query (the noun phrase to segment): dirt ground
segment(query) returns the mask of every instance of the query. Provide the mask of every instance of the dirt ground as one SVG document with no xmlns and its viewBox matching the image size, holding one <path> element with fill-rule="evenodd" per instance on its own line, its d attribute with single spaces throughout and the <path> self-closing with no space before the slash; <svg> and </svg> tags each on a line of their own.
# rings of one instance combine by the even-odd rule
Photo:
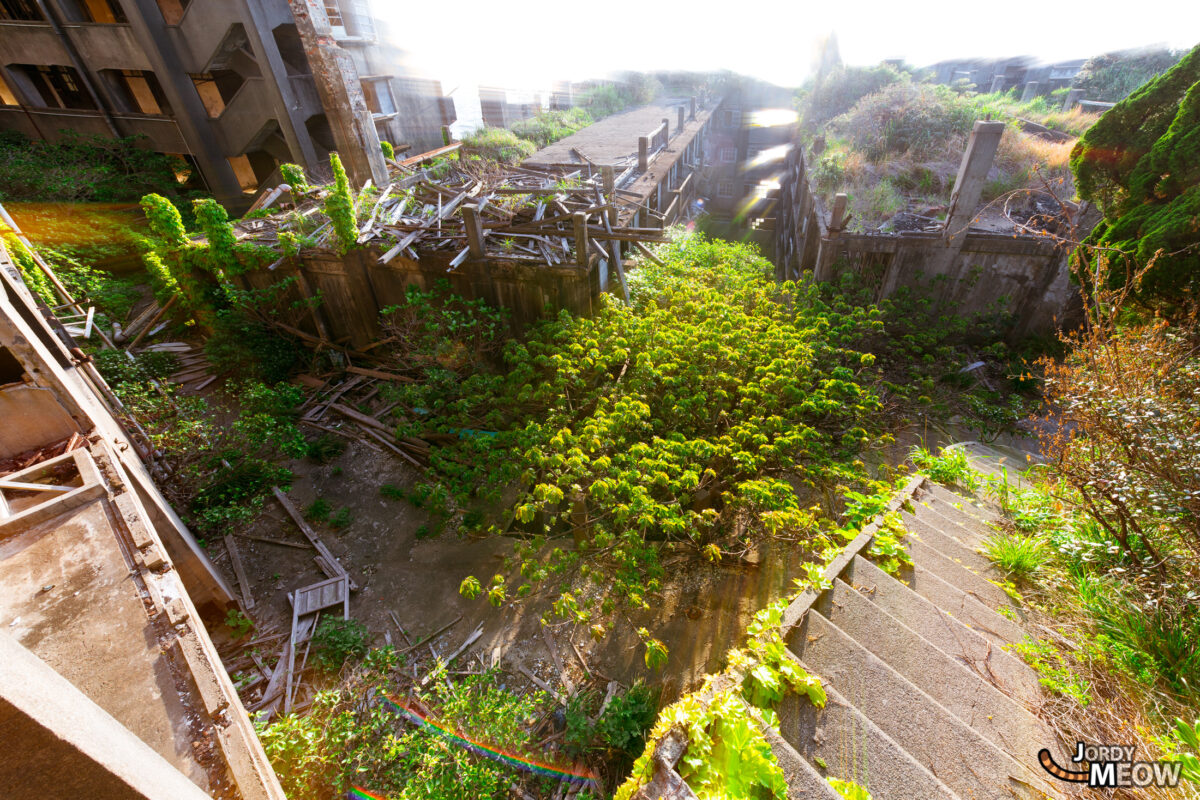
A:
<svg viewBox="0 0 1200 800">
<path fill-rule="evenodd" d="M 400 651 L 409 646 L 389 615 L 391 611 L 414 643 L 462 615 L 462 619 L 432 642 L 433 651 L 443 656 L 457 649 L 480 624 L 484 633 L 456 662 L 462 670 L 490 666 L 495 652 L 517 688 L 533 687 L 518 671 L 522 665 L 557 690 L 562 685 L 546 638 L 554 639 L 560 659 L 575 685 L 586 682 L 581 659 L 592 670 L 598 687 L 611 678 L 627 686 L 637 679 L 663 683 L 664 701 L 694 687 L 706 673 L 720 669 L 725 652 L 739 643 L 754 612 L 786 593 L 802 559 L 797 549 L 778 544 L 742 563 L 694 565 L 691 555 L 664 555 L 668 576 L 663 593 L 649 598 L 652 610 L 612 623 L 608 637 L 595 643 L 585 627 L 563 622 L 550 627 L 550 638 L 541 632 L 540 617 L 549 612 L 551 597 L 531 597 L 522 605 L 494 609 L 483 597 L 467 601 L 457 590 L 464 577 L 475 574 L 484 584 L 502 568 L 513 542 L 502 538 L 469 539 L 447 531 L 433 538 L 417 539 L 418 528 L 430 524 L 430 514 L 406 501 L 383 498 L 378 487 L 390 483 L 408 490 L 422 480 L 417 470 L 393 455 L 376 452 L 356 442 L 328 466 L 299 460 L 288 464 L 296 474 L 288 496 L 301 509 L 321 496 L 336 510 L 344 506 L 352 510 L 353 521 L 339 532 L 319 523 L 312 526 L 361 587 L 351 596 L 351 616 L 365 623 L 379 645 L 391 643 Z M 287 593 L 324 579 L 313 559 L 314 551 L 276 545 L 239 536 L 235 538 L 256 604 L 250 615 L 258 624 L 254 636 L 290 630 L 291 611 Z M 270 498 L 264 514 L 244 533 L 303 544 L 305 540 L 279 504 Z M 652 673 L 643 664 L 643 648 L 634 630 L 644 624 L 670 648 L 669 663 L 660 673 Z M 408 669 L 423 675 L 433 661 L 428 647 L 410 652 Z M 236 579 L 222 543 L 209 543 L 215 562 L 234 586 Z"/>
</svg>

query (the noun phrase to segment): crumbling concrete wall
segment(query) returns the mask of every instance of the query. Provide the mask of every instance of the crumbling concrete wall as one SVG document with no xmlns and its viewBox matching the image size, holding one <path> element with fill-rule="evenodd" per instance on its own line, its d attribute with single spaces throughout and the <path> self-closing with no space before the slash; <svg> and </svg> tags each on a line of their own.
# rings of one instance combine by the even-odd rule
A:
<svg viewBox="0 0 1200 800">
<path fill-rule="evenodd" d="M 1017 340 L 1032 335 L 1047 335 L 1078 322 L 1080 310 L 1078 293 L 1071 281 L 1067 250 L 1051 237 L 979 232 L 969 228 L 999 133 L 992 123 L 978 123 L 958 176 L 949 218 L 942 232 L 854 233 L 846 231 L 845 195 L 828 210 L 811 188 L 802 146 L 797 142 L 785 162 L 775 214 L 775 271 L 779 280 L 810 278 L 817 281 L 836 281 L 841 274 L 852 272 L 874 291 L 875 302 L 887 298 L 903 286 L 921 290 L 946 309 L 960 316 L 995 313 L 1009 317 L 1008 339 Z"/>
</svg>

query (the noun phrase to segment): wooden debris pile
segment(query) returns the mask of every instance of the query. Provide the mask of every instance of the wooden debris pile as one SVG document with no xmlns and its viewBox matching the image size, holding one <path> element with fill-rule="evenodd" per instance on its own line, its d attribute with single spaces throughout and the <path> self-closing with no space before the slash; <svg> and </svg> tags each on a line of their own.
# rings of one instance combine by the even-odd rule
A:
<svg viewBox="0 0 1200 800">
<path fill-rule="evenodd" d="M 547 265 L 586 265 L 593 255 L 619 264 L 619 243 L 657 243 L 668 241 L 658 218 L 658 227 L 631 227 L 624 224 L 638 207 L 633 194 L 622 189 L 636 174 L 633 166 L 618 175 L 612 167 L 540 170 L 516 166 L 483 168 L 471 162 L 448 161 L 429 167 L 394 165 L 391 181 L 384 187 L 365 186 L 358 198 L 358 245 L 374 245 L 382 252 L 378 262 L 387 264 L 400 255 L 416 260 L 425 257 L 448 257 L 448 271 L 470 258 L 525 262 Z M 293 209 L 236 223 L 238 238 L 281 250 L 282 235 L 298 236 L 302 250 L 326 248 L 336 245 L 332 225 L 321 209 L 330 187 L 318 187 L 296 196 Z"/>
</svg>

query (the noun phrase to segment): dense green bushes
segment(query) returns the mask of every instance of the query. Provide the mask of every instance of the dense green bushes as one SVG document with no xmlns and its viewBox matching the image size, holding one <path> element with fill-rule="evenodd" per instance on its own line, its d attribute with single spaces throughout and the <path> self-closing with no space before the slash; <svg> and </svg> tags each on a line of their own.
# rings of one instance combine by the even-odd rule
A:
<svg viewBox="0 0 1200 800">
<path fill-rule="evenodd" d="M 482 800 L 507 800 L 511 787 L 522 778 L 514 769 L 474 754 L 471 747 L 451 742 L 383 698 L 395 693 L 390 672 L 402 660 L 387 647 L 368 653 L 363 666 L 338 688 L 319 693 L 306 715 L 287 715 L 269 724 L 259 723 L 259 736 L 288 797 L 297 800 L 332 800 L 357 785 L 387 796 L 412 800 L 456 800 L 467 797 Z M 535 753 L 529 725 L 545 702 L 541 693 L 521 697 L 501 689 L 495 672 L 449 681 L 444 676 L 416 694 L 414 706 L 425 710 L 438 727 L 501 752 L 516 754 Z"/>
<path fill-rule="evenodd" d="M 180 177 L 186 178 L 192 170 L 182 158 L 142 148 L 145 138 L 133 137 L 117 139 L 68 133 L 56 141 L 31 140 L 16 131 L 2 131 L 0 135 L 0 201 L 109 202 L 133 201 L 150 192 L 178 196 L 182 187 Z"/>
<path fill-rule="evenodd" d="M 1196 218 L 1200 215 L 1200 45 L 1165 73 L 1143 86 L 1106 113 L 1077 144 L 1070 157 L 1081 197 L 1097 204 L 1105 216 L 1089 236 L 1078 255 L 1089 264 L 1082 272 L 1086 277 L 1103 273 L 1109 288 L 1129 285 L 1133 298 L 1143 306 L 1170 315 L 1187 315 L 1200 306 L 1200 250 L 1197 246 Z"/>
<path fill-rule="evenodd" d="M 537 149 L 534 143 L 521 138 L 511 131 L 503 128 L 485 128 L 480 129 L 462 140 L 464 152 L 497 162 L 506 164 L 517 163 L 532 155 Z"/>
<path fill-rule="evenodd" d="M 517 136 L 530 142 L 540 148 L 565 137 L 591 124 L 593 119 L 590 113 L 581 106 L 565 110 L 555 110 L 542 112 L 532 118 L 520 121 L 514 124 L 511 129 Z"/>
<path fill-rule="evenodd" d="M 893 84 L 908 81 L 910 76 L 889 66 L 882 65 L 873 67 L 838 66 L 828 73 L 809 90 L 802 100 L 804 110 L 802 122 L 806 128 L 815 131 L 831 120 L 849 111 L 863 98 Z"/>
</svg>

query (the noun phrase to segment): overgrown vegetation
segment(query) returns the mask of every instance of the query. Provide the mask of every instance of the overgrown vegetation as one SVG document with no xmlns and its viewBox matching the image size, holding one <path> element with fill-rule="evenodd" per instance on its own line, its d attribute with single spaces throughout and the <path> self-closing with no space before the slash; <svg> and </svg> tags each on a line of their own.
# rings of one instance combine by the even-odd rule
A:
<svg viewBox="0 0 1200 800">
<path fill-rule="evenodd" d="M 594 122 L 592 116 L 585 108 L 575 107 L 567 110 L 558 110 L 544 111 L 531 118 L 517 122 L 511 126 L 512 132 L 520 138 L 533 143 L 535 147 L 540 148 L 566 137 Z"/>
<path fill-rule="evenodd" d="M 1116 105 L 1079 141 L 1071 155 L 1071 166 L 1077 178 L 1080 196 L 1097 204 L 1105 216 L 1091 233 L 1078 255 L 1090 262 L 1083 275 L 1095 282 L 1104 271 L 1108 288 L 1128 286 L 1135 302 L 1169 316 L 1185 316 L 1197 310 L 1200 293 L 1200 254 L 1195 221 L 1200 212 L 1200 45 L 1172 67 Z"/>
<path fill-rule="evenodd" d="M 180 197 L 192 170 L 186 161 L 177 156 L 158 153 L 144 147 L 149 141 L 142 136 L 117 139 L 66 132 L 54 141 L 31 140 L 19 131 L 0 131 L 0 201 L 45 201 L 59 203 L 106 203 L 135 201 L 147 192 Z"/>
<path fill-rule="evenodd" d="M 464 153 L 504 164 L 519 163 L 536 152 L 537 147 L 533 142 L 520 138 L 515 132 L 502 128 L 490 128 L 486 127 L 478 130 L 462 140 L 462 149 Z"/>
<path fill-rule="evenodd" d="M 1119 102 L 1152 79 L 1164 73 L 1180 60 L 1184 53 L 1163 48 L 1147 48 L 1111 52 L 1088 58 L 1074 82 L 1074 86 L 1083 90 L 1085 99 L 1112 102 Z"/>
<path fill-rule="evenodd" d="M 308 713 L 286 715 L 269 724 L 259 722 L 259 736 L 288 797 L 297 800 L 333 800 L 357 785 L 389 797 L 413 800 L 456 800 L 467 797 L 483 800 L 504 800 L 510 796 L 510 786 L 524 784 L 539 792 L 554 782 L 528 777 L 508 765 L 524 756 L 542 761 L 532 733 L 546 698 L 539 693 L 521 697 L 501 688 L 496 672 L 451 680 L 442 672 L 437 680 L 405 697 L 399 694 L 395 670 L 404 660 L 387 647 L 369 651 L 362 664 L 334 688 L 318 693 Z M 484 757 L 485 750 L 513 755 L 503 763 Z M 593 796 L 585 792 L 578 796 L 586 800 Z"/>
<path fill-rule="evenodd" d="M 1022 133 L 1015 119 L 1022 118 L 1078 136 L 1098 118 L 1077 109 L 1067 112 L 1056 111 L 1044 97 L 1021 103 L 1010 93 L 977 95 L 969 90 L 925 82 L 908 71 L 885 65 L 872 68 L 836 67 L 801 93 L 798 102 L 807 136 L 819 145 L 811 164 L 814 187 L 821 193 L 847 192 L 856 229 L 872 229 L 904 209 L 934 222 L 943 214 L 966 141 L 975 120 L 993 117 L 1010 121 L 995 160 L 998 175 L 985 189 L 983 199 L 987 203 L 1010 191 L 1048 186 L 1063 199 L 1074 195 L 1068 163 L 1069 143 L 1050 141 Z"/>
</svg>

